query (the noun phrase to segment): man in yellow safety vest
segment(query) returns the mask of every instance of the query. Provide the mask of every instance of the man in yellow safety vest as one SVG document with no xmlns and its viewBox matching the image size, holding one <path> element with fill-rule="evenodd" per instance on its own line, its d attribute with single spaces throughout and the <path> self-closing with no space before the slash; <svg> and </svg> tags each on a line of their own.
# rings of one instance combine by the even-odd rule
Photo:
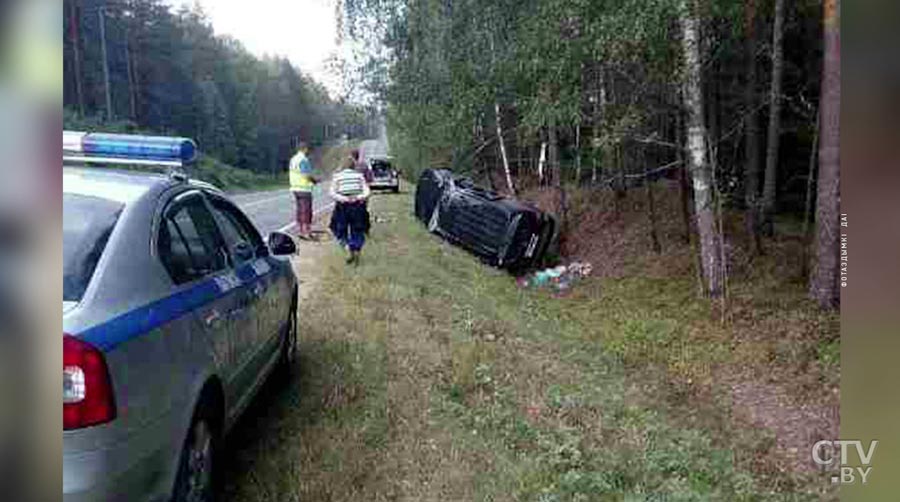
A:
<svg viewBox="0 0 900 502">
<path fill-rule="evenodd" d="M 306 239 L 311 238 L 311 223 L 313 210 L 312 206 L 313 188 L 319 181 L 312 174 L 313 168 L 311 163 L 307 156 L 308 146 L 301 142 L 298 146 L 298 151 L 291 159 L 289 165 L 289 175 L 290 189 L 294 195 L 296 206 L 296 221 L 299 228 L 299 237 Z"/>
</svg>

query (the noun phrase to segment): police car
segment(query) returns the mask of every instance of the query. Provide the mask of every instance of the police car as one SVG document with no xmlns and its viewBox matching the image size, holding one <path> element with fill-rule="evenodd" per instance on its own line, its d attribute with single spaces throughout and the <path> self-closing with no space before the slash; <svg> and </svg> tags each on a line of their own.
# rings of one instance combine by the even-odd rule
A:
<svg viewBox="0 0 900 502">
<path fill-rule="evenodd" d="M 186 178 L 178 168 L 196 158 L 196 145 L 189 139 L 179 138 L 64 132 L 63 201 L 64 205 L 63 330 L 63 500 L 212 500 L 222 439 L 271 373 L 288 370 L 295 351 L 297 327 L 297 281 L 287 257 L 297 252 L 291 236 L 275 232 L 264 240 L 249 219 L 217 187 Z M 168 174 L 136 173 L 134 166 L 172 169 Z M 132 171 L 109 168 L 115 164 L 131 165 Z"/>
</svg>

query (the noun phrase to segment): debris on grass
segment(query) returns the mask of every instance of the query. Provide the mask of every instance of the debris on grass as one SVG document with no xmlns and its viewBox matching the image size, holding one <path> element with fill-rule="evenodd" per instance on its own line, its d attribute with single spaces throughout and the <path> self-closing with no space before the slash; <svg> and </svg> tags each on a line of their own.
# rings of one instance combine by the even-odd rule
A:
<svg viewBox="0 0 900 502">
<path fill-rule="evenodd" d="M 517 286 L 521 288 L 538 288 L 548 286 L 553 290 L 553 296 L 558 297 L 567 294 L 574 283 L 590 275 L 592 271 L 592 266 L 590 263 L 574 262 L 568 265 L 561 265 L 556 267 L 544 269 L 534 273 L 519 277 L 516 280 Z"/>
</svg>

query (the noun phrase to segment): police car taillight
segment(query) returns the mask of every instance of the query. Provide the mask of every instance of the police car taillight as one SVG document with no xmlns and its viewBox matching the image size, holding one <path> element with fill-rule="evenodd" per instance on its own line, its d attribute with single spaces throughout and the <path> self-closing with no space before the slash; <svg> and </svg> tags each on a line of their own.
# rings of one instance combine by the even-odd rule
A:
<svg viewBox="0 0 900 502">
<path fill-rule="evenodd" d="M 63 152 L 65 160 L 73 160 L 118 163 L 176 165 L 180 166 L 195 161 L 197 154 L 197 144 L 190 138 L 99 133 L 91 133 L 72 131 L 63 131 Z"/>
<path fill-rule="evenodd" d="M 114 395 L 108 370 L 103 353 L 88 343 L 69 335 L 63 335 L 63 408 L 64 430 L 76 429 L 109 422 L 115 418 L 116 414 Z"/>
</svg>

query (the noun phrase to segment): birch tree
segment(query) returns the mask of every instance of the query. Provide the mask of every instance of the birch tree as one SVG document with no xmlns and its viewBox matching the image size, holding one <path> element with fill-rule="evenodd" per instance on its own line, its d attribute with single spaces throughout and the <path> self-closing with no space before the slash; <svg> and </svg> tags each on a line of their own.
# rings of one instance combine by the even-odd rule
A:
<svg viewBox="0 0 900 502">
<path fill-rule="evenodd" d="M 495 92 L 494 107 L 497 139 L 501 155 L 502 164 L 506 181 L 508 192 L 515 197 L 516 193 L 512 179 L 506 146 L 506 142 L 503 135 L 502 116 L 499 100 L 497 96 L 501 91 L 497 88 Z M 497 64 L 497 52 L 494 40 L 493 32 L 489 32 L 490 47 L 491 55 L 491 73 L 495 82 L 499 82 L 501 77 L 502 71 L 498 71 Z"/>
<path fill-rule="evenodd" d="M 687 149 L 688 164 L 693 180 L 696 224 L 699 236 L 702 267 L 707 293 L 712 297 L 718 297 L 722 294 L 723 284 L 720 245 L 716 232 L 711 173 L 711 167 L 707 160 L 706 132 L 701 81 L 702 64 L 701 60 L 699 22 L 694 2 L 690 0 L 682 0 L 680 18 L 684 67 L 684 103 L 687 113 Z"/>
</svg>

